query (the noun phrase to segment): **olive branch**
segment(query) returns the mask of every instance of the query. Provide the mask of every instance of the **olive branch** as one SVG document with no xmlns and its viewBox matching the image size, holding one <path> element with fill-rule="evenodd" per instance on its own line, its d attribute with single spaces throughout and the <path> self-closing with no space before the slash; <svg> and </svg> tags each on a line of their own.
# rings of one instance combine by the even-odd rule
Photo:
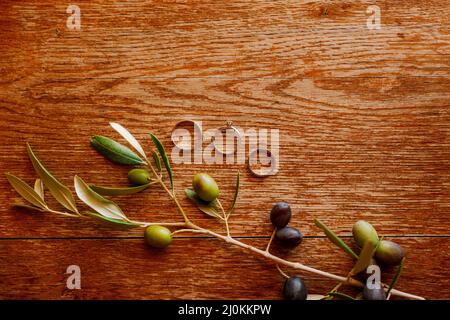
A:
<svg viewBox="0 0 450 320">
<path fill-rule="evenodd" d="M 17 203 L 13 205 L 33 210 L 52 213 L 74 218 L 94 218 L 108 223 L 126 228 L 135 228 L 140 227 L 148 229 L 155 226 L 178 228 L 174 231 L 169 233 L 167 240 L 162 246 L 169 244 L 175 234 L 188 232 L 205 234 L 246 250 L 274 263 L 281 274 L 286 278 L 291 278 L 279 267 L 282 266 L 311 273 L 335 280 L 339 283 L 324 296 L 318 296 L 323 299 L 330 299 L 337 297 L 344 299 L 356 299 L 337 291 L 343 285 L 347 285 L 364 288 L 365 284 L 355 278 L 357 274 L 366 269 L 371 263 L 377 244 L 372 241 L 367 241 L 358 255 L 340 238 L 324 224 L 318 220 L 314 220 L 316 226 L 323 230 L 326 236 L 335 244 L 356 260 L 354 267 L 346 276 L 337 275 L 308 266 L 299 262 L 288 261 L 271 253 L 270 248 L 276 232 L 275 228 L 265 249 L 261 249 L 242 242 L 232 237 L 229 226 L 229 220 L 237 202 L 240 184 L 240 173 L 237 173 L 235 192 L 229 209 L 225 209 L 218 198 L 208 202 L 201 199 L 194 189 L 189 188 L 185 189 L 185 194 L 197 207 L 202 212 L 224 223 L 225 227 L 225 234 L 218 233 L 200 226 L 193 222 L 184 210 L 179 201 L 175 192 L 173 175 L 167 154 L 162 144 L 154 134 L 149 135 L 156 149 L 151 151 L 151 158 L 149 158 L 140 144 L 132 134 L 120 124 L 109 123 L 133 148 L 137 154 L 125 146 L 107 137 L 101 136 L 94 136 L 91 140 L 91 145 L 108 159 L 116 163 L 135 166 L 144 171 L 139 172 L 148 172 L 149 176 L 139 177 L 139 184 L 129 187 L 110 187 L 89 185 L 79 176 L 74 176 L 74 188 L 77 196 L 90 210 L 80 212 L 71 191 L 54 176 L 43 164 L 36 155 L 28 143 L 27 152 L 34 168 L 39 177 L 32 187 L 13 174 L 6 173 L 7 178 L 12 187 L 29 203 Z M 144 190 L 154 184 L 159 184 L 162 188 L 174 202 L 182 218 L 180 222 L 148 222 L 136 221 L 128 218 L 119 206 L 106 196 L 133 194 Z M 403 267 L 403 258 L 391 283 L 382 285 L 383 290 L 387 291 L 387 297 L 396 296 L 413 299 L 423 300 L 423 297 L 404 292 L 393 288 L 397 282 Z M 64 211 L 55 210 L 50 208 L 45 201 L 44 192 L 45 187 L 49 190 L 50 194 L 64 207 Z"/>
</svg>

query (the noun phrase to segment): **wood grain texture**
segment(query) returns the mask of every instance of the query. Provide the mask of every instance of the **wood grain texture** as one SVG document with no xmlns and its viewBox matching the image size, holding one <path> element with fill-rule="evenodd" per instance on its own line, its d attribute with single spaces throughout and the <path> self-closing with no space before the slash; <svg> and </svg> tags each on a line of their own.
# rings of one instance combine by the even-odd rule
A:
<svg viewBox="0 0 450 320">
<path fill-rule="evenodd" d="M 238 248 L 231 247 L 217 240 L 208 238 L 196 239 L 177 239 L 168 250 L 148 249 L 142 239 L 104 239 L 100 240 L 84 239 L 49 240 L 1 240 L 0 261 L 10 266 L 0 270 L 1 298 L 11 299 L 19 296 L 29 299 L 43 298 L 48 299 L 81 299 L 85 298 L 104 299 L 187 299 L 194 297 L 208 299 L 280 299 L 283 279 L 273 264 L 267 263 L 255 256 L 245 254 Z M 395 241 L 410 249 L 408 253 L 408 260 L 398 288 L 422 294 L 426 297 L 450 298 L 448 290 L 450 274 L 447 267 L 449 256 L 432 255 L 438 250 L 448 251 L 450 240 L 446 238 L 396 238 Z M 310 265 L 320 265 L 323 269 L 344 275 L 352 266 L 351 259 L 344 253 L 332 245 L 326 239 L 305 239 L 301 247 L 292 252 L 281 254 L 289 259 L 306 263 Z M 301 273 L 311 293 L 323 294 L 326 288 L 330 289 L 334 287 L 333 281 L 305 273 Z M 66 290 L 66 267 L 74 264 L 81 267 L 81 290 Z M 255 239 L 243 240 L 264 249 L 267 240 Z M 383 281 L 389 282 L 393 274 L 393 269 L 383 274 Z M 351 287 L 344 291 L 356 293 Z"/>
<path fill-rule="evenodd" d="M 272 230 L 267 216 L 274 201 L 289 201 L 295 213 L 291 225 L 300 228 L 309 239 L 299 251 L 307 253 L 306 260 L 319 267 L 340 273 L 350 265 L 345 256 L 335 255 L 311 220 L 318 217 L 343 236 L 349 236 L 353 222 L 363 218 L 373 223 L 381 235 L 394 237 L 408 249 L 407 272 L 399 288 L 431 298 L 448 298 L 448 253 L 450 206 L 450 10 L 444 1 L 376 1 L 382 12 L 382 29 L 366 29 L 367 7 L 372 1 L 126 1 L 77 0 L 82 12 L 82 31 L 76 32 L 66 30 L 66 5 L 55 1 L 7 0 L 0 3 L 0 171 L 11 172 L 31 183 L 36 177 L 26 155 L 25 143 L 29 141 L 45 164 L 68 185 L 75 173 L 94 184 L 125 185 L 127 169 L 107 162 L 88 145 L 94 133 L 118 137 L 108 126 L 109 121 L 121 122 L 149 146 L 148 131 L 154 132 L 169 149 L 172 126 L 185 117 L 203 121 L 205 129 L 220 127 L 228 118 L 243 128 L 271 128 L 280 130 L 280 170 L 277 176 L 261 180 L 250 176 L 244 165 L 173 165 L 177 191 L 180 195 L 196 171 L 211 171 L 220 183 L 223 199 L 231 199 L 236 171 L 241 170 L 243 187 L 232 221 L 231 233 L 262 245 Z M 142 230 L 119 231 L 88 221 L 81 221 L 13 209 L 9 206 L 18 196 L 2 176 L 0 190 L 0 298 L 278 298 L 281 280 L 271 266 L 210 239 L 184 238 L 165 254 L 145 250 L 140 239 Z M 140 195 L 115 198 L 131 218 L 150 221 L 180 220 L 163 191 L 153 187 Z M 64 290 L 64 270 L 75 256 L 86 272 L 86 287 L 78 293 Z M 197 224 L 223 232 L 222 225 L 196 211 L 184 198 L 182 203 Z M 200 266 L 185 247 L 197 249 L 199 255 L 214 253 L 216 266 Z M 333 283 L 306 275 L 312 291 L 323 292 Z M 166 268 L 166 263 L 177 263 L 180 273 Z M 147 265 L 152 255 L 156 254 L 161 263 Z M 292 257 L 304 259 L 299 252 Z M 185 274 L 197 275 L 186 280 Z"/>
</svg>

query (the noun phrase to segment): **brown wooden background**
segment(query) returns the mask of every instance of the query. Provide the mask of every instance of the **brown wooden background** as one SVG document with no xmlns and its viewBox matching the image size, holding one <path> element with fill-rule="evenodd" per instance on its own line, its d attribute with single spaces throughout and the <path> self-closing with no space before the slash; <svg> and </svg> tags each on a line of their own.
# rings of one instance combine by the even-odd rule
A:
<svg viewBox="0 0 450 320">
<path fill-rule="evenodd" d="M 281 135 L 281 166 L 279 175 L 265 179 L 251 178 L 244 166 L 176 165 L 174 171 L 178 193 L 190 184 L 191 176 L 199 170 L 211 172 L 220 183 L 224 199 L 231 197 L 236 169 L 241 169 L 243 186 L 231 227 L 233 236 L 263 248 L 272 230 L 267 215 L 274 201 L 289 201 L 294 211 L 293 224 L 306 235 L 303 245 L 291 253 L 279 252 L 285 257 L 343 275 L 351 268 L 350 258 L 330 244 L 312 224 L 313 216 L 321 219 L 346 238 L 357 219 L 372 221 L 381 235 L 399 242 L 408 250 L 405 272 L 397 288 L 430 298 L 450 298 L 449 244 L 450 180 L 450 2 L 440 0 L 380 1 L 382 29 L 368 31 L 366 7 L 375 1 L 348 0 L 344 1 L 119 1 L 79 0 L 65 3 L 53 0 L 27 1 L 2 0 L 0 4 L 0 171 L 15 173 L 31 183 L 36 176 L 24 150 L 27 140 L 51 170 L 69 185 L 75 173 L 92 183 L 111 185 L 126 184 L 126 169 L 109 163 L 88 146 L 90 137 L 96 133 L 117 137 L 107 122 L 120 121 L 149 146 L 148 131 L 156 133 L 168 147 L 172 125 L 188 116 L 203 121 L 206 128 L 216 128 L 228 119 L 245 128 L 279 128 Z M 214 239 L 184 236 L 163 252 L 146 248 L 140 230 L 118 231 L 95 223 L 13 209 L 9 205 L 18 197 L 2 175 L 0 181 L 0 298 L 27 298 L 162 299 L 175 298 L 280 298 L 282 279 L 274 266 Z M 132 219 L 177 221 L 178 217 L 164 193 L 154 188 L 136 196 L 116 198 Z M 82 30 L 78 32 L 66 30 L 66 8 L 70 3 L 80 5 Z M 81 266 L 83 290 L 66 290 L 66 270 L 71 263 Z M 311 293 L 326 293 L 334 282 L 302 272 Z M 181 200 L 196 223 L 221 232 L 223 226 L 195 211 L 185 199 Z"/>
</svg>

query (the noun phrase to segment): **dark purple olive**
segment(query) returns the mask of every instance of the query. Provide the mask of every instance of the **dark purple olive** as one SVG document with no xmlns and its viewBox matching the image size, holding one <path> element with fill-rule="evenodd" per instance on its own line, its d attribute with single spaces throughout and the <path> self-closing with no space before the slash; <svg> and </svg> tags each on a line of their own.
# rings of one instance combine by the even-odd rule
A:
<svg viewBox="0 0 450 320">
<path fill-rule="evenodd" d="M 281 244 L 286 247 L 290 248 L 298 246 L 302 241 L 303 237 L 302 233 L 297 229 L 292 227 L 283 227 L 285 228 L 278 229 L 275 235 L 275 239 Z"/>
<path fill-rule="evenodd" d="M 385 240 L 381 240 L 378 246 L 376 251 L 375 256 L 379 262 L 383 264 L 392 266 L 399 265 L 401 261 L 405 256 L 405 252 L 401 246 L 391 241 Z"/>
<path fill-rule="evenodd" d="M 274 226 L 278 228 L 282 228 L 286 226 L 289 222 L 292 216 L 291 209 L 288 203 L 284 202 L 279 202 L 274 205 L 271 211 L 270 216 L 271 221 Z"/>
<path fill-rule="evenodd" d="M 386 300 L 386 293 L 383 288 L 375 288 L 371 289 L 366 286 L 368 285 L 366 285 L 363 290 L 363 296 L 365 300 Z"/>
<path fill-rule="evenodd" d="M 286 300 L 306 300 L 307 298 L 307 289 L 304 282 L 300 277 L 295 276 L 287 279 L 286 280 L 284 284 L 283 291 L 283 295 Z"/>
</svg>

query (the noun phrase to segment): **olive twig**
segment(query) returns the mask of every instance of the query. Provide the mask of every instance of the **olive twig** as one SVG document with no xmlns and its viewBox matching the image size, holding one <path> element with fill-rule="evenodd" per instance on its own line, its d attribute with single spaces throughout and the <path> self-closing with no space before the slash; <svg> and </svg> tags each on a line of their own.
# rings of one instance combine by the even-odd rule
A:
<svg viewBox="0 0 450 320">
<path fill-rule="evenodd" d="M 140 226 L 145 228 L 146 227 L 154 225 L 165 226 L 174 226 L 174 227 L 178 226 L 180 227 L 185 226 L 185 223 L 183 222 L 149 222 L 144 222 L 132 220 L 130 222 L 137 224 Z"/>
<path fill-rule="evenodd" d="M 162 179 L 163 178 L 159 176 L 156 171 L 152 164 L 149 162 L 147 162 L 146 165 L 152 172 L 157 178 L 157 180 L 159 183 L 172 199 L 175 203 L 183 217 L 186 224 L 190 222 L 189 218 L 188 218 L 175 195 L 173 191 L 172 192 L 168 189 L 166 185 Z"/>
<path fill-rule="evenodd" d="M 204 232 L 194 229 L 181 229 L 177 230 L 171 233 L 172 236 L 178 233 L 187 232 L 198 233 L 202 233 Z"/>
<path fill-rule="evenodd" d="M 50 208 L 46 207 L 46 209 L 42 211 L 45 211 L 51 213 L 57 214 L 65 216 L 78 218 L 82 216 L 79 214 L 70 214 L 72 213 L 63 212 L 51 209 Z"/>
<path fill-rule="evenodd" d="M 270 247 L 272 243 L 277 230 L 276 228 L 275 228 L 272 233 L 266 248 L 265 251 L 268 252 L 269 252 Z"/>
<path fill-rule="evenodd" d="M 219 199 L 216 199 L 217 202 L 222 212 L 223 216 L 223 220 L 225 223 L 226 228 L 227 236 L 230 237 L 230 233 L 228 219 L 229 215 L 227 215 Z"/>
<path fill-rule="evenodd" d="M 290 277 L 290 276 L 285 273 L 280 267 L 277 263 L 276 266 L 276 267 L 280 274 L 287 279 L 291 278 Z"/>
</svg>

